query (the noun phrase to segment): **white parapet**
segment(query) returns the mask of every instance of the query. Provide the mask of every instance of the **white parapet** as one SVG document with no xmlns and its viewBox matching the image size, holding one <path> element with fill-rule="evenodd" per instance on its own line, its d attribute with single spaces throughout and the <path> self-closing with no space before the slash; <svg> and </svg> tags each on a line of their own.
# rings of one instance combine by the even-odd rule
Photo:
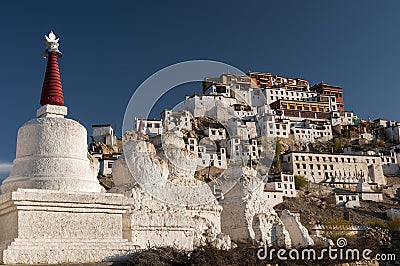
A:
<svg viewBox="0 0 400 266">
<path fill-rule="evenodd" d="M 120 256 L 124 256 L 140 247 L 128 242 L 127 238 L 123 233 L 123 224 L 129 223 L 129 208 L 124 197 L 118 194 L 102 193 L 87 193 L 55 191 L 32 189 L 20 189 L 16 191 L 0 195 L 0 264 L 34 264 L 85 263 L 115 260 Z"/>
</svg>

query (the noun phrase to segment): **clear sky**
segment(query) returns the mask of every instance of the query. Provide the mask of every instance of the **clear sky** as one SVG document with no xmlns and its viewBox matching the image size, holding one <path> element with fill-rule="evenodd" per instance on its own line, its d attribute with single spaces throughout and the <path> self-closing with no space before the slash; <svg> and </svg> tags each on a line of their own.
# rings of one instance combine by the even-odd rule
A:
<svg viewBox="0 0 400 266">
<path fill-rule="evenodd" d="M 1 122 L 0 155 L 0 177 L 6 175 L 8 165 L 15 156 L 15 143 L 18 128 L 25 122 L 35 117 L 39 102 L 46 61 L 39 56 L 44 50 L 43 36 L 52 30 L 60 37 L 60 48 L 64 56 L 59 61 L 66 105 L 69 109 L 70 117 L 79 121 L 89 129 L 92 124 L 112 123 L 120 134 L 125 108 L 133 92 L 147 77 L 164 67 L 181 61 L 197 59 L 209 59 L 227 63 L 245 71 L 263 71 L 290 77 L 302 77 L 314 84 L 322 80 L 332 85 L 341 85 L 344 90 L 345 109 L 354 111 L 364 118 L 385 117 L 392 120 L 400 120 L 400 114 L 397 109 L 400 92 L 398 86 L 400 51 L 400 1 L 326 1 L 314 0 L 294 1 L 69 1 L 9 1 L 0 2 L 0 85 L 1 91 L 0 104 Z M 172 107 L 175 99 L 182 99 L 187 93 L 181 90 L 175 95 L 166 98 L 165 107 Z"/>
</svg>

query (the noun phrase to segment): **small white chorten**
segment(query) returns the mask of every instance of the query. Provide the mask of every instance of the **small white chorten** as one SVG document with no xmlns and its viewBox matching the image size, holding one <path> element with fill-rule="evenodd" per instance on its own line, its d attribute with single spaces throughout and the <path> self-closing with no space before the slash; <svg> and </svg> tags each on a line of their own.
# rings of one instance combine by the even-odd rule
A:
<svg viewBox="0 0 400 266">
<path fill-rule="evenodd" d="M 9 177 L 3 181 L 1 188 L 2 193 L 14 191 L 18 188 L 40 189 L 64 191 L 89 192 L 101 192 L 102 188 L 97 179 L 97 173 L 92 172 L 87 154 L 87 131 L 82 125 L 71 119 L 64 118 L 67 114 L 67 109 L 64 105 L 64 99 L 57 59 L 62 55 L 58 49 L 59 43 L 52 31 L 46 38 L 46 50 L 42 56 L 48 59 L 46 72 L 42 90 L 41 103 L 42 107 L 37 112 L 37 118 L 30 120 L 19 129 L 17 141 L 16 158 Z"/>
</svg>

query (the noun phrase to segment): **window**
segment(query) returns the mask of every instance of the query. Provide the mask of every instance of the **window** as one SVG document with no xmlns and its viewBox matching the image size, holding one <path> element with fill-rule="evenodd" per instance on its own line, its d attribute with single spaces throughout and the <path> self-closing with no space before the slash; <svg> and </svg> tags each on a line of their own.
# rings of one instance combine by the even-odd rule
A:
<svg viewBox="0 0 400 266">
<path fill-rule="evenodd" d="M 113 162 L 108 162 L 108 168 L 112 168 L 113 164 Z"/>
</svg>

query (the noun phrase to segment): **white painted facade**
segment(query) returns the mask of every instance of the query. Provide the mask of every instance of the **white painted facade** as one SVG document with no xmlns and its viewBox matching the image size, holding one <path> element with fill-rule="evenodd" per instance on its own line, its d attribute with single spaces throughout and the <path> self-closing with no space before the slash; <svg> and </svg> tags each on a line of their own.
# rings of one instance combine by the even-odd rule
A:
<svg viewBox="0 0 400 266">
<path fill-rule="evenodd" d="M 277 175 L 268 175 L 266 182 L 266 189 L 278 191 L 282 191 L 282 195 L 285 197 L 296 197 L 297 193 L 295 187 L 294 174 L 281 173 Z"/>
<path fill-rule="evenodd" d="M 270 208 L 272 208 L 279 204 L 283 202 L 283 197 L 284 195 L 282 190 L 278 190 L 267 188 L 267 184 L 265 184 L 264 193 L 263 197 L 265 200 L 265 205 L 269 207 Z"/>
<path fill-rule="evenodd" d="M 161 135 L 163 131 L 163 125 L 162 120 L 150 119 L 135 118 L 134 120 L 135 128 L 135 129 L 138 133 L 139 131 L 143 134 L 146 134 L 152 137 L 154 136 Z"/>
<path fill-rule="evenodd" d="M 268 105 L 274 102 L 282 99 L 283 100 L 304 101 L 316 102 L 317 93 L 313 92 L 305 91 L 287 90 L 284 88 L 266 88 L 268 89 L 263 89 L 262 92 L 263 93 L 265 98 Z"/>
<path fill-rule="evenodd" d="M 207 94 L 203 95 L 194 95 L 190 97 L 187 97 L 184 103 L 186 110 L 190 111 L 194 117 L 209 117 L 217 119 L 221 121 L 225 121 L 234 116 L 234 112 L 231 106 L 232 106 L 236 103 L 236 99 L 228 97 L 225 97 L 221 95 L 214 95 Z"/>
<path fill-rule="evenodd" d="M 115 156 L 114 158 L 109 158 L 99 159 L 100 166 L 99 171 L 99 175 L 112 175 L 112 170 L 114 162 L 118 159 L 119 156 Z"/>
<path fill-rule="evenodd" d="M 389 126 L 385 128 L 385 133 L 384 131 L 385 137 L 385 139 L 388 141 L 390 141 L 396 144 L 400 143 L 400 125 L 392 125 L 394 126 Z"/>
<path fill-rule="evenodd" d="M 167 131 L 171 132 L 183 130 L 191 130 L 192 128 L 191 120 L 193 116 L 192 116 L 191 112 L 187 111 L 188 110 L 183 110 L 176 112 L 174 112 L 170 110 L 166 110 L 161 114 L 161 118 L 163 122 L 163 128 Z"/>
<path fill-rule="evenodd" d="M 116 137 L 114 133 L 114 130 L 111 125 L 92 125 L 92 137 L 93 141 L 97 142 L 101 142 L 111 146 L 115 145 L 117 141 Z"/>
<path fill-rule="evenodd" d="M 332 126 L 341 125 L 345 126 L 350 125 L 354 125 L 354 121 L 358 119 L 358 116 L 352 112 L 350 112 L 346 111 L 342 113 L 340 112 L 335 112 L 332 117 Z"/>
<path fill-rule="evenodd" d="M 219 141 L 225 139 L 226 139 L 226 130 L 223 128 L 209 128 L 205 130 L 205 133 L 211 140 L 215 141 Z"/>
<path fill-rule="evenodd" d="M 290 152 L 282 155 L 282 167 L 284 171 L 292 173 L 295 175 L 301 175 L 313 182 L 317 183 L 328 180 L 332 176 L 357 176 L 361 172 L 368 176 L 371 180 L 379 185 L 386 185 L 386 180 L 384 176 L 380 156 L 362 155 L 334 154 L 299 152 Z"/>
<path fill-rule="evenodd" d="M 227 126 L 230 137 L 238 138 L 242 140 L 247 140 L 252 139 L 257 137 L 257 131 L 256 122 L 248 121 L 244 121 L 237 119 L 233 120 L 230 120 Z"/>
<path fill-rule="evenodd" d="M 222 147 L 217 151 L 213 152 L 209 152 L 205 146 L 200 145 L 199 146 L 196 138 L 188 138 L 188 142 L 186 145 L 186 149 L 191 152 L 196 154 L 197 156 L 197 170 L 203 169 L 208 167 L 211 166 L 222 169 L 227 169 L 227 158 L 226 149 Z"/>
<path fill-rule="evenodd" d="M 360 178 L 356 188 L 356 192 L 358 192 L 362 200 L 365 200 L 377 202 L 382 202 L 383 200 L 383 195 L 381 191 L 373 191 L 370 185 L 365 178 Z"/>
<path fill-rule="evenodd" d="M 335 192 L 336 206 L 341 207 L 345 206 L 345 207 L 349 208 L 360 207 L 359 195 L 358 193 L 344 192 L 337 192 L 336 194 Z"/>
<path fill-rule="evenodd" d="M 383 169 L 383 171 L 385 175 L 394 175 L 399 174 L 400 170 L 398 159 L 399 155 L 393 150 L 389 152 L 389 153 L 380 155 Z"/>
<path fill-rule="evenodd" d="M 257 140 L 254 139 L 250 140 L 242 140 L 239 138 L 230 138 L 227 143 L 227 146 L 228 154 L 231 160 L 246 162 L 259 159 L 259 155 L 258 146 Z"/>
<path fill-rule="evenodd" d="M 294 125 L 291 130 L 293 134 L 296 141 L 313 143 L 317 141 L 327 141 L 333 138 L 331 126 L 329 123 L 325 122 L 316 123 L 309 120 L 305 120 L 304 122 L 294 124 Z"/>
</svg>

